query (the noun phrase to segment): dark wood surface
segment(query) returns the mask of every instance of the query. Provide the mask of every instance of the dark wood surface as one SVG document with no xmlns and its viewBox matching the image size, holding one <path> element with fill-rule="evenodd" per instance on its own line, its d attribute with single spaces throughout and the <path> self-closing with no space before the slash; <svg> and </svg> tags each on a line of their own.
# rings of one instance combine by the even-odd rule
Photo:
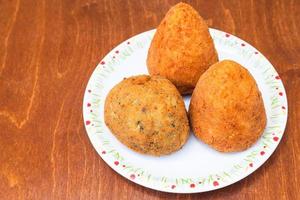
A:
<svg viewBox="0 0 300 200">
<path fill-rule="evenodd" d="M 149 199 L 300 199 L 300 44 L 300 0 L 257 1 L 253 0 L 199 1 L 186 1 L 196 8 L 212 27 L 234 34 L 255 46 L 270 60 L 280 74 L 287 92 L 289 107 L 289 115 L 287 127 L 283 139 L 275 152 L 265 164 L 250 176 L 235 184 L 220 190 L 200 194 L 184 195 L 169 194 L 145 188 L 128 181 L 113 171 L 97 154 L 90 143 L 85 131 L 82 116 L 82 102 L 84 90 L 88 80 L 96 65 L 106 53 L 120 42 L 136 34 L 156 27 L 168 9 L 177 1 L 81 0 L 0 0 L 0 199 Z"/>
</svg>

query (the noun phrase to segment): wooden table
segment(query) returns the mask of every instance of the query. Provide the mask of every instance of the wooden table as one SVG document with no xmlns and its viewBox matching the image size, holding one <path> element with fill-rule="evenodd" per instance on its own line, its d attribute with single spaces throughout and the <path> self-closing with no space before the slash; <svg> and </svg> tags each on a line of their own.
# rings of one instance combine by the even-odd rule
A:
<svg viewBox="0 0 300 200">
<path fill-rule="evenodd" d="M 270 60 L 280 74 L 287 92 L 289 107 L 289 115 L 287 127 L 283 139 L 278 148 L 268 161 L 252 175 L 233 185 L 217 191 L 199 194 L 185 195 L 168 194 L 144 188 L 129 181 L 117 174 L 98 156 L 87 137 L 82 118 L 82 105 L 83 93 L 88 80 L 96 65 L 107 52 L 120 42 L 136 34 L 156 27 L 166 12 L 177 1 L 166 1 L 76 0 L 25 0 L 1 0 L 0 5 L 0 199 L 144 199 L 271 199 L 300 199 L 300 44 L 300 1 L 296 0 L 257 1 L 239 0 L 215 1 L 189 1 L 207 21 L 210 26 L 234 34 L 255 46 Z"/>
</svg>

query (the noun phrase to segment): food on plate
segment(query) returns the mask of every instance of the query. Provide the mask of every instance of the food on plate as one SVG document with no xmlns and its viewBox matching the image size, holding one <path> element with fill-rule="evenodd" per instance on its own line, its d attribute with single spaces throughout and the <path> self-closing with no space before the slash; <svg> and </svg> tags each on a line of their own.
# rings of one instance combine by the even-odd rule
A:
<svg viewBox="0 0 300 200">
<path fill-rule="evenodd" d="M 157 156 L 169 154 L 180 149 L 185 143 L 189 134 L 189 125 L 187 115 L 182 97 L 173 84 L 166 78 L 144 75 L 130 77 L 123 80 L 111 89 L 105 101 L 104 113 L 105 123 L 118 140 L 131 149 L 140 153 L 148 154 Z"/>
<path fill-rule="evenodd" d="M 168 11 L 166 15 L 158 27 L 150 46 L 147 59 L 147 65 L 150 75 L 160 75 L 170 80 L 177 88 L 181 94 L 191 94 L 199 78 L 208 68 L 210 66 L 218 61 L 217 53 L 215 49 L 214 44 L 209 32 L 207 24 L 194 8 L 187 4 L 183 3 L 179 3 Z"/>
<path fill-rule="evenodd" d="M 263 132 L 265 128 L 267 120 L 264 105 L 261 94 L 255 81 L 251 74 L 242 66 L 234 61 L 224 60 L 213 65 L 201 76 L 192 95 L 189 111 L 190 124 L 196 136 L 201 140 L 215 149 L 222 152 L 228 152 L 241 151 L 246 149 L 256 142 Z"/>
</svg>

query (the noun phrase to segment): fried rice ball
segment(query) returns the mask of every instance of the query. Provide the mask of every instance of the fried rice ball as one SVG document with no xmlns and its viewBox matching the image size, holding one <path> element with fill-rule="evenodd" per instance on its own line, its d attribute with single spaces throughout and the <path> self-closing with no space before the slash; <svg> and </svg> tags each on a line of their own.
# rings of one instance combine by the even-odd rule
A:
<svg viewBox="0 0 300 200">
<path fill-rule="evenodd" d="M 136 152 L 158 156 L 169 154 L 180 149 L 185 143 L 189 135 L 189 127 L 187 115 L 182 97 L 173 84 L 167 79 L 160 77 L 152 77 L 144 75 L 130 77 L 123 80 L 111 89 L 105 101 L 104 114 L 105 122 L 107 126 L 120 142 Z"/>
<path fill-rule="evenodd" d="M 168 11 L 166 15 L 158 27 L 150 46 L 147 59 L 147 66 L 150 75 L 160 75 L 170 80 L 177 88 L 181 94 L 191 94 L 199 78 L 208 68 L 210 66 L 218 61 L 218 56 L 214 46 L 214 44 L 209 32 L 207 24 L 194 8 L 187 4 L 183 3 L 179 3 Z"/>
<path fill-rule="evenodd" d="M 251 74 L 242 66 L 234 61 L 224 60 L 213 65 L 201 76 L 192 95 L 189 111 L 190 124 L 196 136 L 205 143 L 217 150 L 223 152 L 233 152 L 245 150 L 256 142 L 262 134 L 265 128 L 267 120 L 263 100 L 261 94 L 255 81 Z"/>
</svg>

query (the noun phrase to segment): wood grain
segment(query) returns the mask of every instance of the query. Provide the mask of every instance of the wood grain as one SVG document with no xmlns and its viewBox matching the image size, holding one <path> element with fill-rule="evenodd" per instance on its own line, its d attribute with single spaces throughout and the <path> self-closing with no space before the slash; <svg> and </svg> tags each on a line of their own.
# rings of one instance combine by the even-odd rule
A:
<svg viewBox="0 0 300 200">
<path fill-rule="evenodd" d="M 136 34 L 156 27 L 168 9 L 178 1 L 80 0 L 5 0 L 0 0 L 0 199 L 149 199 L 283 199 L 299 199 L 300 181 L 300 40 L 300 0 L 279 0 L 269 1 L 265 0 L 187 1 L 199 11 L 212 27 L 234 34 L 255 46 L 270 60 L 280 74 L 287 92 L 289 107 L 289 117 L 286 132 L 278 148 L 265 165 L 244 180 L 218 191 L 188 195 L 180 195 L 164 193 L 144 188 L 128 181 L 109 168 L 96 153 L 89 141 L 84 128 L 82 116 L 82 102 L 84 89 L 91 74 L 97 64 L 106 53 L 120 42 Z"/>
</svg>

